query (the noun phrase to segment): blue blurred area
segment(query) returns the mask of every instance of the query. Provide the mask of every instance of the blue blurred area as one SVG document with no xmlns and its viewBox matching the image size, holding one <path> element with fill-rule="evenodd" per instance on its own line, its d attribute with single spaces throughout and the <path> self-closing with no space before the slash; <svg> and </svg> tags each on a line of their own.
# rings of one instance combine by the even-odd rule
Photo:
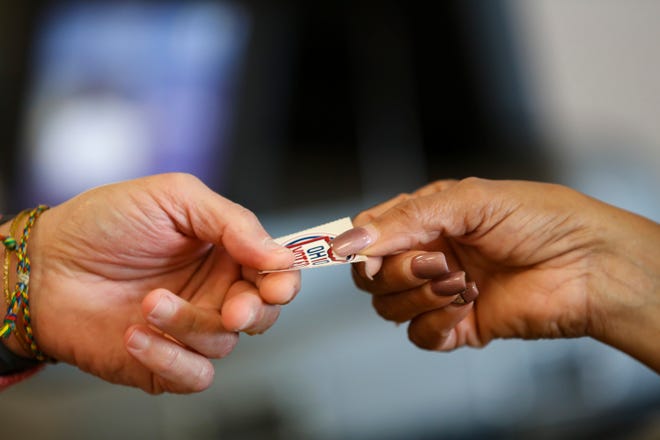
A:
<svg viewBox="0 0 660 440">
<path fill-rule="evenodd" d="M 0 65 L 0 86 L 14 109 L 1 117 L 4 205 L 15 209 L 38 202 L 55 203 L 93 185 L 160 171 L 186 171 L 197 175 L 218 191 L 254 210 L 272 235 L 279 236 L 351 214 L 432 179 L 473 175 L 497 178 L 523 178 L 559 182 L 659 221 L 660 153 L 660 59 L 657 3 L 646 2 L 639 8 L 611 0 L 597 2 L 497 0 L 486 2 L 456 0 L 429 5 L 391 0 L 378 2 L 293 1 L 49 2 L 31 8 L 17 4 L 0 5 L 0 28 L 17 37 L 0 41 L 10 63 Z M 378 319 L 367 297 L 354 287 L 346 267 L 304 272 L 303 289 L 270 332 L 258 337 L 243 336 L 234 354 L 216 363 L 216 382 L 209 391 L 193 396 L 147 396 L 138 391 L 104 383 L 63 364 L 49 367 L 38 376 L 3 393 L 0 404 L 3 434 L 55 439 L 117 438 L 274 439 L 579 439 L 584 438 L 647 439 L 660 437 L 660 382 L 657 375 L 627 356 L 588 339 L 557 341 L 497 341 L 484 349 L 438 354 L 419 350 L 407 341 L 406 330 Z"/>
<path fill-rule="evenodd" d="M 29 95 L 24 165 L 30 183 L 27 204 L 32 204 L 38 199 L 51 204 L 60 202 L 93 186 L 148 174 L 171 171 L 189 172 L 220 186 L 226 178 L 219 164 L 226 163 L 228 133 L 233 113 L 236 78 L 245 52 L 249 29 L 249 18 L 240 7 L 208 2 L 163 3 L 115 2 L 74 2 L 47 9 L 35 38 L 35 57 Z"/>
</svg>

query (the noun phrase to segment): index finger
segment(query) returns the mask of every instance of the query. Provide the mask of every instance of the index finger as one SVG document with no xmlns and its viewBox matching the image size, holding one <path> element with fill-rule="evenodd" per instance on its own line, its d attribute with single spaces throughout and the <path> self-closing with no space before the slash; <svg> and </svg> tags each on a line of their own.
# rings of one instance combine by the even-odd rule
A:
<svg viewBox="0 0 660 440">
<path fill-rule="evenodd" d="M 375 295 L 381 295 L 408 290 L 421 285 L 432 279 L 449 272 L 446 260 L 443 254 L 438 252 L 410 251 L 384 258 L 381 270 L 373 276 L 373 279 L 369 279 L 364 271 L 354 266 L 352 273 L 355 284 L 361 289 Z"/>
<path fill-rule="evenodd" d="M 146 181 L 159 203 L 161 208 L 165 210 L 183 234 L 211 243 L 225 247 L 231 256 L 239 263 L 262 270 L 274 270 L 287 268 L 294 262 L 291 250 L 276 243 L 265 230 L 254 213 L 246 208 L 223 197 L 212 190 L 194 176 L 174 173 L 165 175 L 154 176 Z"/>
<path fill-rule="evenodd" d="M 358 253 L 369 256 L 383 256 L 410 249 L 429 243 L 441 237 L 463 237 L 480 229 L 488 229 L 492 224 L 496 224 L 508 215 L 510 207 L 502 206 L 493 196 L 497 194 L 492 182 L 474 178 L 467 179 L 450 186 L 445 190 L 424 196 L 411 198 L 392 207 L 369 222 L 346 232 L 336 237 L 332 244 L 335 253 L 340 256 L 345 256 Z"/>
</svg>

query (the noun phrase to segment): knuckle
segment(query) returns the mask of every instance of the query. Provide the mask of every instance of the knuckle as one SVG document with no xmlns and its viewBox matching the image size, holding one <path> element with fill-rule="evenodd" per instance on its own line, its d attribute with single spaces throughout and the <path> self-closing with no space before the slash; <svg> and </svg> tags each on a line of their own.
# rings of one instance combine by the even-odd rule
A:
<svg viewBox="0 0 660 440">
<path fill-rule="evenodd" d="M 386 298 L 382 297 L 373 297 L 372 301 L 372 305 L 378 315 L 382 318 L 389 321 L 398 321 L 395 318 L 395 311 L 393 307 L 391 307 L 390 302 Z"/>
<path fill-rule="evenodd" d="M 466 197 L 470 197 L 470 199 L 479 200 L 483 198 L 488 194 L 492 185 L 492 181 L 486 179 L 475 177 L 468 177 L 459 181 L 456 186 L 458 191 L 462 192 Z"/>
<path fill-rule="evenodd" d="M 203 329 L 201 321 L 202 317 L 199 313 L 185 313 L 181 312 L 180 315 L 180 321 L 182 324 L 186 333 L 190 333 L 195 334 L 200 333 Z"/>
<path fill-rule="evenodd" d="M 370 210 L 368 210 L 360 213 L 354 217 L 352 221 L 354 226 L 358 226 L 363 225 L 372 221 L 375 217 Z"/>
<path fill-rule="evenodd" d="M 415 198 L 414 196 L 408 193 L 399 193 L 397 196 L 392 199 L 392 203 L 393 202 L 397 204 L 405 202 L 411 200 Z"/>
<path fill-rule="evenodd" d="M 242 205 L 238 203 L 234 202 L 232 202 L 235 209 L 236 214 L 241 217 L 247 220 L 253 221 L 257 221 L 257 217 L 254 213 L 254 212 Z"/>
<path fill-rule="evenodd" d="M 184 172 L 170 172 L 170 173 L 161 174 L 161 178 L 167 182 L 174 188 L 185 188 L 190 186 L 194 186 L 202 184 L 201 180 L 197 177 L 192 174 Z"/>
<path fill-rule="evenodd" d="M 383 203 L 368 209 L 358 214 L 353 220 L 353 224 L 356 226 L 360 226 L 368 223 L 376 219 L 383 210 L 387 210 L 386 208 L 400 204 L 405 202 L 415 197 L 411 194 L 405 193 L 401 193 L 396 196 Z"/>
<path fill-rule="evenodd" d="M 416 199 L 411 199 L 406 202 L 397 205 L 392 208 L 392 214 L 398 218 L 402 223 L 407 224 L 416 224 L 418 220 L 421 207 L 419 203 Z"/>
<path fill-rule="evenodd" d="M 250 230 L 260 225 L 257 215 L 249 209 L 235 202 L 231 202 L 231 207 L 229 211 L 231 220 L 225 226 L 225 232 L 229 234 L 241 235 L 245 233 L 245 230 Z"/>
<path fill-rule="evenodd" d="M 176 371 L 179 366 L 181 353 L 181 348 L 169 344 L 163 348 L 162 359 L 159 367 L 160 373 L 166 373 Z"/>
<path fill-rule="evenodd" d="M 443 331 L 433 331 L 429 329 L 425 320 L 426 317 L 422 315 L 420 318 L 412 320 L 407 330 L 409 340 L 419 348 L 431 351 L 439 351 L 440 346 L 447 336 Z"/>
<path fill-rule="evenodd" d="M 455 185 L 458 181 L 455 179 L 444 179 L 434 181 L 420 188 L 413 193 L 414 196 L 426 196 L 440 192 L 444 191 L 449 188 Z"/>
</svg>

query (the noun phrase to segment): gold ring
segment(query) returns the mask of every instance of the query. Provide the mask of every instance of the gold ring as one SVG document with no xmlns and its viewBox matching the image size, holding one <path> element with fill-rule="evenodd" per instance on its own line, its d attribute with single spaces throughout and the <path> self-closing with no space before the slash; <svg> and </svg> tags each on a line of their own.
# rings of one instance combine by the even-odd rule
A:
<svg viewBox="0 0 660 440">
<path fill-rule="evenodd" d="M 455 304 L 459 305 L 463 305 L 467 304 L 467 301 L 466 301 L 464 296 L 463 295 L 464 292 L 460 292 L 462 293 L 459 293 L 452 303 Z"/>
</svg>

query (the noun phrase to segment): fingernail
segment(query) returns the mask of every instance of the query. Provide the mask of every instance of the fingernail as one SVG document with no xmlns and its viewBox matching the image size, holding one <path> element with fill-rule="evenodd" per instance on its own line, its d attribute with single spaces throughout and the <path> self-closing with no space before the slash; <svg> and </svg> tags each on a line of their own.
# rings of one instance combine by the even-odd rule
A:
<svg viewBox="0 0 660 440">
<path fill-rule="evenodd" d="M 425 279 L 432 279 L 449 272 L 449 269 L 444 254 L 440 252 L 430 252 L 425 254 L 419 255 L 413 258 L 411 264 L 411 271 L 415 277 Z"/>
<path fill-rule="evenodd" d="M 264 248 L 269 251 L 275 251 L 284 252 L 282 251 L 290 252 L 290 250 L 284 246 L 281 245 L 271 238 L 266 238 L 263 243 L 264 244 Z"/>
<path fill-rule="evenodd" d="M 172 317 L 175 313 L 175 306 L 172 300 L 163 294 L 155 306 L 149 314 L 150 318 L 157 320 L 166 320 Z"/>
<path fill-rule="evenodd" d="M 373 240 L 366 229 L 362 227 L 351 229 L 341 234 L 334 239 L 331 244 L 333 251 L 339 256 L 344 257 L 355 254 L 366 247 L 371 244 Z"/>
<path fill-rule="evenodd" d="M 382 265 L 382 259 L 379 257 L 369 257 L 365 263 L 364 267 L 364 271 L 366 276 L 369 280 L 373 281 L 374 277 L 379 271 Z"/>
<path fill-rule="evenodd" d="M 139 330 L 134 330 L 131 336 L 127 342 L 127 346 L 135 350 L 142 350 L 146 348 L 149 344 L 149 337 L 143 332 Z"/>
<path fill-rule="evenodd" d="M 465 272 L 460 271 L 446 274 L 446 275 L 431 281 L 430 286 L 431 290 L 437 295 L 442 296 L 451 296 L 462 292 L 466 289 Z"/>
<path fill-rule="evenodd" d="M 471 281 L 467 283 L 465 291 L 462 295 L 467 304 L 473 301 L 479 296 L 479 292 L 476 285 L 475 281 Z"/>
<path fill-rule="evenodd" d="M 256 317 L 256 311 L 253 309 L 251 309 L 248 316 L 247 320 L 243 323 L 238 330 L 239 331 L 243 331 L 253 325 L 254 322 Z"/>
</svg>

